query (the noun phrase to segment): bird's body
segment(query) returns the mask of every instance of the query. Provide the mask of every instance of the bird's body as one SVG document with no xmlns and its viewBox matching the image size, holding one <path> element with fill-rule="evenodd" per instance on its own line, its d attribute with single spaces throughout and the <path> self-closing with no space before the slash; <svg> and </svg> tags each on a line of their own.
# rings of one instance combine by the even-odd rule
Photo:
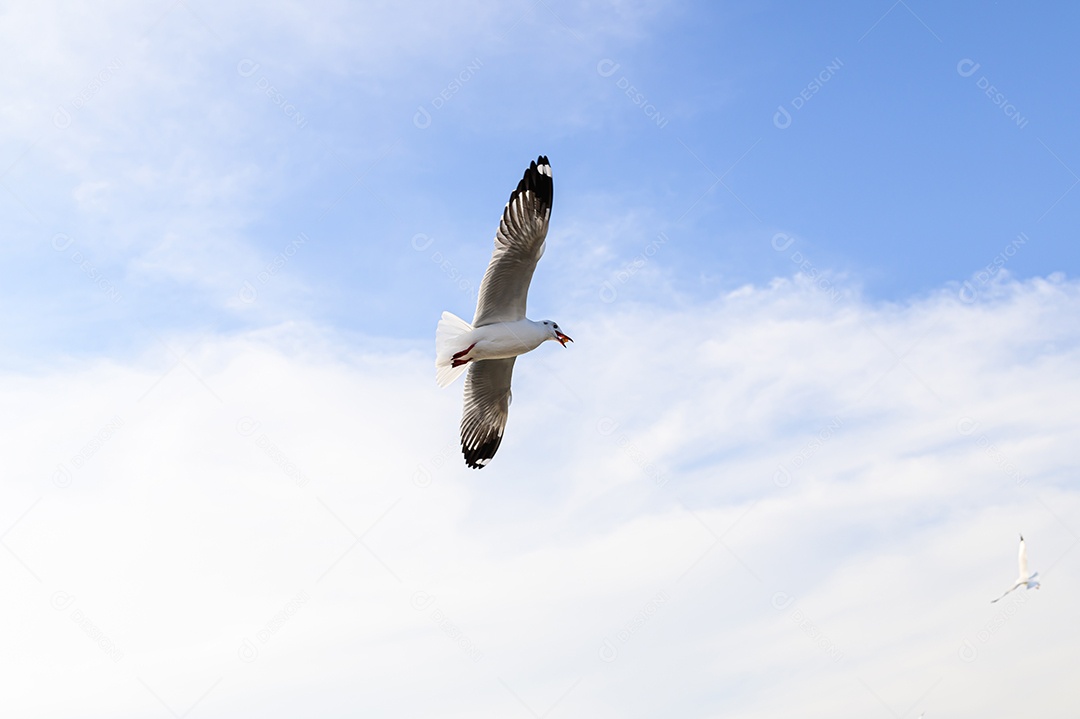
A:
<svg viewBox="0 0 1080 719">
<path fill-rule="evenodd" d="M 552 338 L 552 330 L 542 322 L 525 319 L 515 321 L 494 323 L 477 327 L 459 336 L 460 351 L 466 352 L 451 362 L 457 361 L 461 365 L 473 361 L 512 358 L 531 351 L 547 340 Z"/>
<path fill-rule="evenodd" d="M 508 416 L 511 377 L 515 358 L 533 350 L 547 340 L 555 340 L 564 346 L 571 340 L 551 320 L 535 321 L 525 318 L 527 293 L 536 264 L 544 252 L 553 194 L 551 169 L 546 156 L 540 156 L 528 169 L 507 203 L 495 239 L 495 249 L 481 284 L 475 317 L 471 324 L 448 312 L 444 312 L 436 330 L 436 379 L 440 387 L 447 386 L 468 369 L 465 392 L 465 405 L 461 425 L 462 450 L 467 465 L 474 468 L 486 466 L 500 445 Z"/>
<path fill-rule="evenodd" d="M 1013 591 L 1023 586 L 1029 589 L 1039 589 L 1040 583 L 1034 579 L 1038 574 L 1038 572 L 1029 573 L 1026 548 L 1023 536 L 1020 534 L 1020 539 L 1018 559 L 1019 569 L 1019 576 L 1015 583 L 999 597 L 990 602 L 995 603 Z"/>
</svg>

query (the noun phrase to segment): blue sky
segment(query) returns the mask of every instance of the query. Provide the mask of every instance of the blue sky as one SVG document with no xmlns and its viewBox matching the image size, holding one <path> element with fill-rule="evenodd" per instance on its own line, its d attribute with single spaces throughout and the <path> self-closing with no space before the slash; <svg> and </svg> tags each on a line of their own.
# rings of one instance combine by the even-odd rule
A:
<svg viewBox="0 0 1080 719">
<path fill-rule="evenodd" d="M 834 713 L 982 716 L 991 711 L 1060 713 L 1068 697 L 1059 667 L 1076 665 L 1080 516 L 1074 453 L 1080 426 L 1067 401 L 1078 393 L 1080 173 L 1073 6 L 914 3 L 420 2 L 214 4 L 187 0 L 81 9 L 41 2 L 2 10 L 0 52 L 15 71 L 0 78 L 0 246 L 2 431 L 11 442 L 0 512 L 0 612 L 14 618 L 5 705 L 46 716 L 294 716 L 301 710 L 323 716 L 765 716 Z M 576 341 L 567 351 L 552 344 L 519 361 L 507 438 L 491 466 L 479 473 L 464 468 L 457 445 L 461 385 L 439 391 L 431 368 L 435 324 L 443 309 L 470 318 L 501 209 L 531 159 L 549 155 L 556 191 L 547 251 L 531 287 L 530 316 L 555 319 Z M 1015 576 L 1016 533 L 1023 530 L 1044 588 L 988 604 Z"/>
<path fill-rule="evenodd" d="M 818 270 L 849 276 L 870 299 L 897 301 L 971 278 L 1022 234 L 1028 239 L 1006 266 L 1016 278 L 1077 271 L 1069 233 L 1077 224 L 1077 103 L 1067 34 L 1077 12 L 1063 4 L 1035 11 L 1008 4 L 931 6 L 762 4 L 749 8 L 696 4 L 615 3 L 597 6 L 537 3 L 417 10 L 410 5 L 323 10 L 290 27 L 293 7 L 268 8 L 242 24 L 245 11 L 189 4 L 119 8 L 87 19 L 94 31 L 53 54 L 36 47 L 21 60 L 37 84 L 9 98 L 3 155 L 8 246 L 4 287 L 26 307 L 8 332 L 34 354 L 141 346 L 133 324 L 190 329 L 253 327 L 287 314 L 365 333 L 420 340 L 444 304 L 468 314 L 449 279 L 409 245 L 418 232 L 435 239 L 430 247 L 467 277 L 481 276 L 499 209 L 527 160 L 546 152 L 559 178 L 553 239 L 562 271 L 537 290 L 543 302 L 576 295 L 585 271 L 595 283 L 634 259 L 660 232 L 669 238 L 656 262 L 675 293 L 696 300 L 799 270 L 789 255 L 796 250 Z M 257 308 L 228 306 L 228 296 L 302 233 L 310 239 L 264 289 Z M 125 300 L 112 302 L 51 249 L 55 234 L 64 233 Z M 776 252 L 769 243 L 778 232 L 798 239 L 788 252 Z M 416 13 L 431 15 L 431 24 L 413 22 Z"/>
</svg>

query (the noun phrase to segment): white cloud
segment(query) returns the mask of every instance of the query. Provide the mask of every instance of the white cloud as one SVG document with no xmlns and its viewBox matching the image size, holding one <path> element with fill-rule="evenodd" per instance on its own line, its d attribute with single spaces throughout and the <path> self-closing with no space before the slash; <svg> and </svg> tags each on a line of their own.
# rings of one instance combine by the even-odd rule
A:
<svg viewBox="0 0 1080 719">
<path fill-rule="evenodd" d="M 8 470 L 0 519 L 5 616 L 18 617 L 4 659 L 9 711 L 64 716 L 145 716 L 169 708 L 195 716 L 321 714 L 501 716 L 554 709 L 552 715 L 774 714 L 918 707 L 965 717 L 1010 709 L 1053 714 L 1066 700 L 1056 667 L 1068 665 L 1077 637 L 1071 617 L 1080 503 L 1072 473 L 1080 428 L 1067 398 L 1077 395 L 1079 284 L 1059 278 L 1019 283 L 1001 279 L 973 305 L 946 290 L 904 305 L 871 306 L 849 293 L 839 302 L 796 277 L 672 311 L 618 301 L 578 321 L 573 349 L 546 347 L 518 362 L 508 435 L 492 466 L 478 473 L 465 469 L 455 445 L 460 389 L 437 391 L 429 348 L 342 338 L 301 324 L 234 336 L 170 337 L 133 360 L 57 365 L 1 379 Z M 1023 530 L 1044 588 L 989 605 L 1014 575 L 1015 532 Z"/>
</svg>

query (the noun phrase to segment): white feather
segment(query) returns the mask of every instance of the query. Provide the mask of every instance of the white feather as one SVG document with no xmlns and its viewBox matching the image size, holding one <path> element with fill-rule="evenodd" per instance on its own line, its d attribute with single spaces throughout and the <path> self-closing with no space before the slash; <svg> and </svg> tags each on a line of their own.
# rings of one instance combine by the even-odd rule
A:
<svg viewBox="0 0 1080 719">
<path fill-rule="evenodd" d="M 465 335 L 473 330 L 472 325 L 452 313 L 444 311 L 437 326 L 436 337 L 436 377 L 438 386 L 445 387 L 449 385 L 467 369 L 467 365 L 463 364 L 457 367 L 452 367 L 452 356 L 469 346 L 463 340 Z"/>
</svg>

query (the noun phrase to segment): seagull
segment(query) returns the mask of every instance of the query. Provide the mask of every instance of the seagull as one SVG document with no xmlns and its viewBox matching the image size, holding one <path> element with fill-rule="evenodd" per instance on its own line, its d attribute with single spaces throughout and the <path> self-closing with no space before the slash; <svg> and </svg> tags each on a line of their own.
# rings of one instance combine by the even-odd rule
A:
<svg viewBox="0 0 1080 719">
<path fill-rule="evenodd" d="M 462 450 L 467 467 L 480 469 L 490 462 L 501 443 L 507 421 L 511 395 L 511 376 L 516 357 L 535 349 L 547 340 L 556 340 L 564 347 L 572 340 L 551 320 L 535 321 L 526 318 L 527 292 L 537 263 L 544 252 L 553 198 L 552 174 L 548 158 L 542 155 L 532 162 L 506 204 L 494 242 L 494 251 L 480 287 L 475 316 L 471 325 L 450 312 L 443 312 L 436 331 L 436 380 L 440 387 L 448 386 L 467 369 L 463 413 L 460 430 Z"/>
<path fill-rule="evenodd" d="M 1041 584 L 1033 579 L 1038 575 L 1038 572 L 1028 574 L 1028 566 L 1026 549 L 1024 539 L 1021 533 L 1019 548 L 1019 577 L 1012 587 L 1011 587 L 1001 596 L 991 601 L 991 603 L 995 603 L 1011 592 L 1025 585 L 1027 589 L 1033 588 L 1038 589 Z"/>
</svg>

